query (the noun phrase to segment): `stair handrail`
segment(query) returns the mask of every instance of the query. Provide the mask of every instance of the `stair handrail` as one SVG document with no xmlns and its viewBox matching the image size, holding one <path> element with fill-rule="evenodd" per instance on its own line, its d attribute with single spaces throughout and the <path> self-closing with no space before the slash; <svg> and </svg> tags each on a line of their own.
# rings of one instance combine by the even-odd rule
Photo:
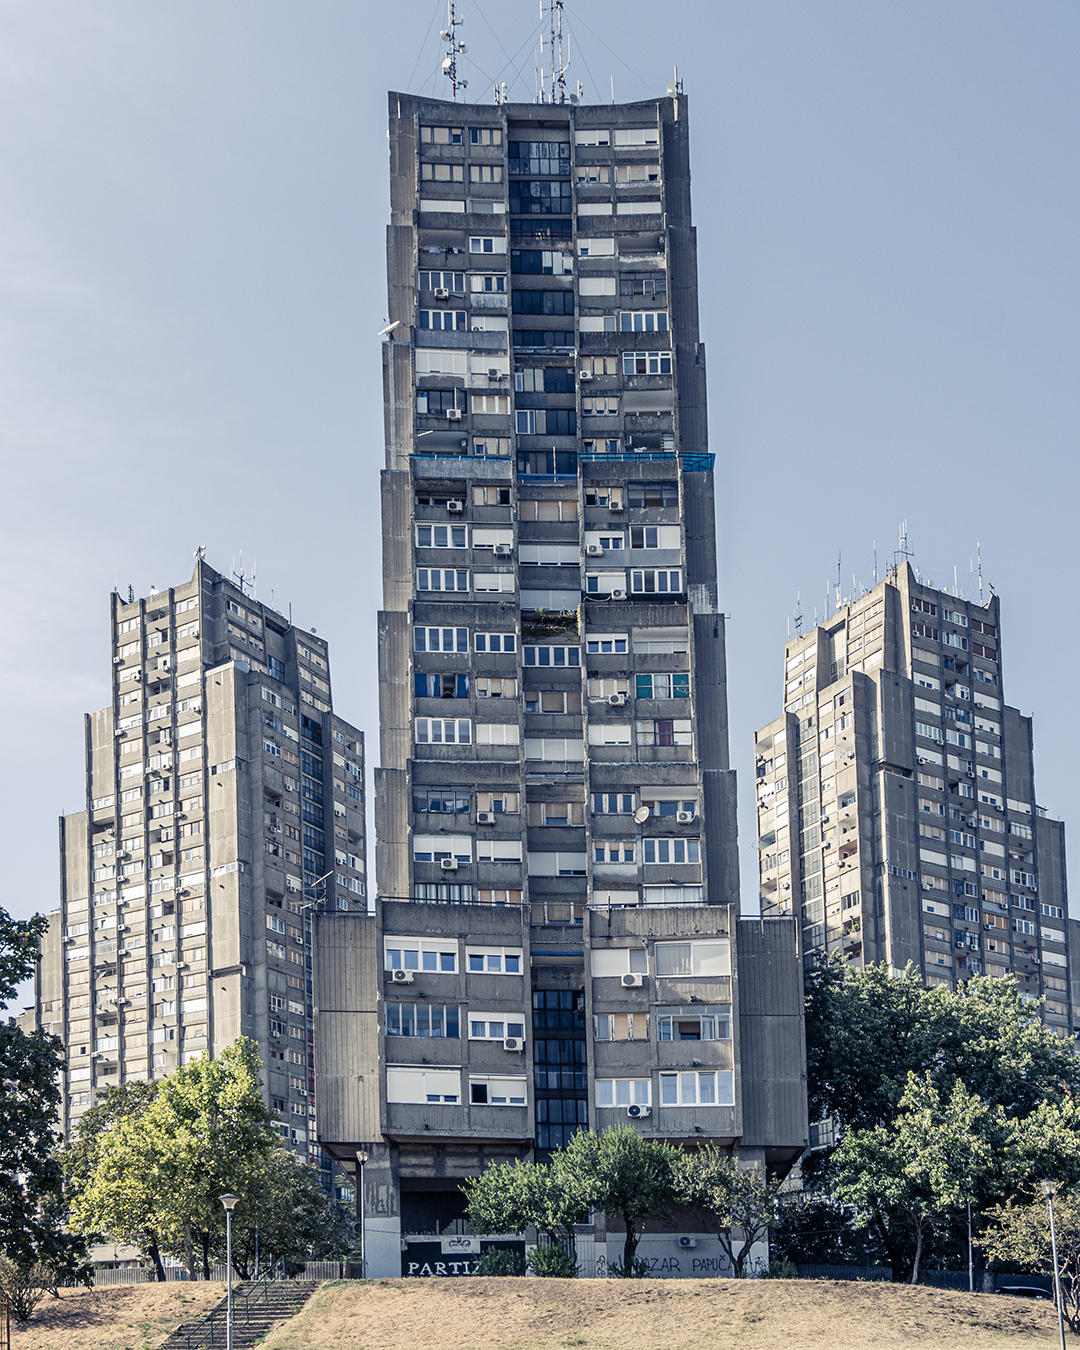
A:
<svg viewBox="0 0 1080 1350">
<path fill-rule="evenodd" d="M 233 1291 L 234 1324 L 237 1320 L 238 1307 L 243 1306 L 243 1322 L 250 1321 L 250 1304 L 258 1292 L 263 1302 L 268 1302 L 270 1281 L 285 1278 L 285 1258 L 280 1258 L 264 1274 L 251 1290 Z M 227 1296 L 207 1314 L 187 1335 L 185 1342 L 186 1350 L 200 1350 L 200 1347 L 212 1346 L 215 1332 L 227 1316 L 228 1300 Z"/>
</svg>

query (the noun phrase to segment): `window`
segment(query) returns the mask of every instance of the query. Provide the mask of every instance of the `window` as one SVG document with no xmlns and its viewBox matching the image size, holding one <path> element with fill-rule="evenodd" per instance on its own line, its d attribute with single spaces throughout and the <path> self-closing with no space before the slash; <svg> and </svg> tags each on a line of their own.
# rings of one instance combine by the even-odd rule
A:
<svg viewBox="0 0 1080 1350">
<path fill-rule="evenodd" d="M 419 309 L 419 329 L 424 330 L 447 331 L 466 331 L 468 327 L 468 315 L 464 309 L 441 309 L 435 310 Z M 455 391 L 430 391 L 417 393 L 417 412 L 422 414 L 429 413 L 433 414 L 443 409 L 429 406 L 429 396 L 434 402 L 434 395 L 438 392 L 452 393 Z M 448 406 L 457 406 L 451 401 Z"/>
<path fill-rule="evenodd" d="M 467 570 L 421 568 L 417 570 L 417 589 L 421 591 L 444 592 L 463 592 L 469 590 L 469 575 Z"/>
<path fill-rule="evenodd" d="M 460 1069 L 409 1068 L 398 1066 L 389 1066 L 386 1071 L 387 1103 L 418 1104 L 460 1104 Z"/>
<path fill-rule="evenodd" d="M 639 746 L 692 746 L 692 724 L 690 719 L 649 719 L 636 721 L 636 741 Z"/>
<path fill-rule="evenodd" d="M 528 822 L 530 826 L 584 826 L 584 803 L 546 801 L 542 802 L 528 802 Z"/>
<path fill-rule="evenodd" d="M 517 745 L 519 741 L 519 728 L 517 723 L 489 723 L 477 722 L 476 727 L 475 744 L 480 745 Z"/>
<path fill-rule="evenodd" d="M 474 576 L 474 592 L 479 593 L 509 593 L 515 591 L 515 575 L 512 571 L 490 572 L 483 572 L 477 571 Z"/>
<path fill-rule="evenodd" d="M 596 978 L 618 978 L 625 974 L 648 974 L 647 952 L 641 947 L 614 947 L 593 949 L 591 953 L 591 973 Z"/>
<path fill-rule="evenodd" d="M 660 1073 L 660 1106 L 706 1106 L 719 1105 L 730 1106 L 734 1104 L 733 1087 L 733 1071 Z"/>
<path fill-rule="evenodd" d="M 609 395 L 583 396 L 581 403 L 583 416 L 597 416 L 618 415 L 619 409 L 619 401 L 617 395 Z"/>
<path fill-rule="evenodd" d="M 636 843 L 630 840 L 593 843 L 593 862 L 600 865 L 634 865 L 636 860 Z"/>
<path fill-rule="evenodd" d="M 557 275 L 570 274 L 572 270 L 572 258 L 570 254 L 557 251 L 527 250 L 516 250 L 511 251 L 511 273 L 530 275 Z"/>
<path fill-rule="evenodd" d="M 504 235 L 495 237 L 470 237 L 469 244 L 469 250 L 471 254 L 506 254 L 506 241 Z"/>
<path fill-rule="evenodd" d="M 656 975 L 675 978 L 698 977 L 722 977 L 730 975 L 730 946 L 726 939 L 689 942 L 664 942 L 655 944 Z"/>
<path fill-rule="evenodd" d="M 522 896 L 520 889 L 488 888 L 480 888 L 478 892 L 478 904 L 496 907 L 517 907 L 521 905 Z"/>
<path fill-rule="evenodd" d="M 580 738 L 527 737 L 525 741 L 525 759 L 549 762 L 583 763 L 584 759 L 584 741 Z"/>
<path fill-rule="evenodd" d="M 667 280 L 664 274 L 642 274 L 636 275 L 623 273 L 620 277 L 620 294 L 624 296 L 634 296 L 665 297 L 667 292 Z M 650 168 L 650 166 L 625 166 L 629 168 Z"/>
<path fill-rule="evenodd" d="M 635 679 L 635 690 L 637 698 L 668 699 L 689 697 L 689 674 L 680 672 L 668 674 L 636 674 Z"/>
<path fill-rule="evenodd" d="M 470 277 L 470 291 L 474 293 L 491 293 L 504 294 L 506 290 L 506 274 L 490 274 L 472 273 Z"/>
<path fill-rule="evenodd" d="M 442 126 L 420 126 L 420 143 L 443 144 L 451 144 L 456 145 L 463 144 L 463 135 L 462 128 Z"/>
<path fill-rule="evenodd" d="M 508 394 L 472 394 L 471 399 L 471 410 L 473 414 L 486 415 L 510 415 L 510 398 Z"/>
<path fill-rule="evenodd" d="M 635 807 L 635 795 L 631 793 L 604 793 L 592 795 L 592 811 L 597 814 L 633 814 Z"/>
<path fill-rule="evenodd" d="M 580 649 L 576 646 L 528 645 L 523 647 L 524 666 L 580 667 Z"/>
<path fill-rule="evenodd" d="M 477 811 L 498 814 L 519 814 L 520 793 L 510 792 L 509 791 L 478 791 L 477 796 Z"/>
<path fill-rule="evenodd" d="M 663 594 L 677 594 L 682 592 L 681 570 L 649 569 L 647 570 L 631 570 L 631 588 L 633 593 L 640 594 L 658 593 Z"/>
<path fill-rule="evenodd" d="M 648 1039 L 649 1014 L 640 1012 L 604 1015 L 595 1016 L 595 1039 L 605 1041 L 628 1041 Z"/>
<path fill-rule="evenodd" d="M 519 502 L 519 518 L 523 521 L 560 521 L 567 522 L 576 521 L 578 516 L 576 499 L 556 500 L 523 500 Z"/>
<path fill-rule="evenodd" d="M 617 745 L 630 745 L 632 732 L 630 722 L 591 722 L 588 729 L 588 737 L 590 745 L 596 746 Z"/>
<path fill-rule="evenodd" d="M 414 673 L 414 691 L 416 697 L 447 698 L 467 698 L 469 694 L 469 674 L 456 674 L 438 673 L 432 674 Z"/>
<path fill-rule="evenodd" d="M 519 1018 L 515 1017 L 508 1020 L 503 1014 L 494 1019 L 488 1014 L 478 1014 L 470 1011 L 468 1015 L 469 1039 L 503 1040 L 507 1038 L 523 1039 L 525 1034 L 525 1017 L 523 1012 Z"/>
<path fill-rule="evenodd" d="M 420 271 L 419 276 L 419 291 L 426 292 L 442 289 L 461 294 L 465 293 L 465 276 L 464 272 L 442 271 Z"/>
<path fill-rule="evenodd" d="M 444 883 L 414 883 L 413 892 L 415 900 L 428 902 L 447 903 L 462 903 L 467 904 L 472 902 L 472 887 L 466 884 Z"/>
<path fill-rule="evenodd" d="M 580 550 L 578 544 L 555 544 L 521 543 L 519 550 L 520 563 L 541 566 L 570 566 L 580 569 Z"/>
<path fill-rule="evenodd" d="M 467 530 L 465 526 L 417 525 L 417 547 L 463 548 L 467 547 Z"/>
<path fill-rule="evenodd" d="M 548 392 L 573 393 L 575 388 L 573 371 L 567 367 L 531 367 L 515 371 L 515 391 L 520 392 Z"/>
<path fill-rule="evenodd" d="M 670 525 L 668 526 L 632 526 L 630 530 L 630 549 L 677 549 L 681 547 L 681 532 L 678 526 Z"/>
<path fill-rule="evenodd" d="M 675 839 L 649 838 L 644 840 L 644 860 L 646 864 L 700 864 L 700 841 L 695 839 Z"/>
<path fill-rule="evenodd" d="M 668 316 L 666 311 L 655 311 L 637 310 L 619 312 L 619 331 L 626 332 L 665 332 L 668 328 Z"/>
<path fill-rule="evenodd" d="M 697 799 L 693 788 L 667 789 L 672 792 L 682 792 L 683 797 L 668 799 L 666 796 L 662 798 L 657 796 L 657 789 L 642 788 L 642 805 L 648 807 L 653 816 L 670 818 L 682 813 L 697 814 Z"/>
<path fill-rule="evenodd" d="M 474 647 L 477 652 L 512 652 L 516 650 L 516 634 L 507 632 L 479 632 L 474 635 Z"/>
<path fill-rule="evenodd" d="M 472 744 L 471 721 L 463 719 L 416 718 L 416 739 L 417 743 Z"/>
<path fill-rule="evenodd" d="M 415 627 L 414 632 L 414 647 L 417 652 L 468 652 L 468 629 L 462 628 Z"/>
<path fill-rule="evenodd" d="M 460 182 L 464 181 L 463 165 L 428 161 L 422 161 L 420 165 L 420 181 L 448 182 Z"/>
<path fill-rule="evenodd" d="M 502 145 L 502 128 L 471 128 L 469 132 L 470 145 Z"/>
<path fill-rule="evenodd" d="M 457 973 L 457 944 L 453 942 L 412 938 L 385 937 L 384 941 L 385 969 L 389 971 L 398 970 L 446 973 Z"/>
<path fill-rule="evenodd" d="M 474 1105 L 507 1106 L 526 1106 L 526 1080 L 525 1076 L 519 1077 L 470 1076 L 470 1103 Z"/>
<path fill-rule="evenodd" d="M 573 330 L 525 330 L 515 328 L 513 332 L 513 345 L 516 350 L 526 351 L 543 349 L 573 351 L 575 344 L 575 336 Z"/>
<path fill-rule="evenodd" d="M 470 807 L 470 792 L 468 788 L 443 787 L 425 787 L 413 785 L 413 810 L 418 813 L 445 814 L 468 814 Z"/>
<path fill-rule="evenodd" d="M 509 458 L 512 450 L 510 437 L 498 437 L 488 436 L 474 438 L 473 446 L 475 457 L 494 458 Z M 510 489 L 484 485 L 473 487 L 473 497 L 474 505 L 510 505 Z"/>
<path fill-rule="evenodd" d="M 627 1107 L 631 1105 L 643 1105 L 647 1106 L 651 1104 L 651 1081 L 647 1079 L 638 1080 L 626 1079 L 596 1079 L 596 1107 Z"/>
<path fill-rule="evenodd" d="M 524 696 L 524 708 L 527 713 L 558 713 L 581 714 L 581 700 L 580 691 L 571 690 L 527 691 Z"/>
<path fill-rule="evenodd" d="M 676 480 L 672 479 L 654 483 L 629 483 L 627 487 L 628 499 L 627 504 L 632 509 L 639 508 L 678 507 L 678 485 Z"/>
<path fill-rule="evenodd" d="M 616 696 L 621 695 L 625 699 L 629 692 L 629 681 L 621 676 L 612 678 L 590 678 L 587 683 L 588 700 L 605 702 Z"/>
<path fill-rule="evenodd" d="M 431 1003 L 409 1003 L 388 1001 L 386 1005 L 386 1035 L 459 1039 L 459 1010 L 456 1006 Z"/>
<path fill-rule="evenodd" d="M 628 637 L 624 634 L 605 634 L 591 637 L 587 639 L 587 653 L 592 654 L 624 654 L 628 652 Z"/>
<path fill-rule="evenodd" d="M 466 950 L 466 968 L 471 973 L 512 974 L 517 975 L 522 973 L 522 954 L 519 948 L 469 946 Z"/>
<path fill-rule="evenodd" d="M 475 681 L 475 693 L 478 698 L 515 698 L 517 693 L 517 679 L 502 677 L 477 677 Z"/>
<path fill-rule="evenodd" d="M 572 290 L 566 289 L 524 290 L 515 288 L 512 298 L 512 310 L 513 314 L 534 315 L 572 315 L 574 311 L 574 295 Z"/>
<path fill-rule="evenodd" d="M 669 375 L 672 371 L 672 357 L 669 351 L 643 351 L 641 352 L 623 352 L 622 357 L 622 371 L 624 375 Z"/>
<path fill-rule="evenodd" d="M 523 410 L 519 409 L 516 413 L 516 432 L 520 435 L 575 435 L 577 428 L 577 415 L 574 409 Z"/>
<path fill-rule="evenodd" d="M 584 165 L 576 167 L 576 181 L 580 184 L 589 184 L 608 183 L 610 179 L 610 166 L 604 165 Z"/>
<path fill-rule="evenodd" d="M 473 183 L 501 183 L 503 179 L 503 170 L 501 165 L 482 165 L 470 164 L 469 181 Z"/>
</svg>

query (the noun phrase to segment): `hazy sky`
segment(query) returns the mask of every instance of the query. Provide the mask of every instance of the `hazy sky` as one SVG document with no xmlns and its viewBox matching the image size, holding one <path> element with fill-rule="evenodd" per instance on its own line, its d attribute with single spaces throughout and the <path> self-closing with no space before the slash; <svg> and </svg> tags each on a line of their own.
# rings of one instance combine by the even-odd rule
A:
<svg viewBox="0 0 1080 1350">
<path fill-rule="evenodd" d="M 369 732 L 369 763 L 378 762 L 374 619 L 380 585 L 376 474 L 382 462 L 378 338 L 385 310 L 384 230 L 387 216 L 386 89 L 445 94 L 438 68 L 443 5 L 327 0 L 5 0 L 0 9 L 0 426 L 3 460 L 3 838 L 7 883 L 1 902 L 20 916 L 56 903 L 56 815 L 83 806 L 82 714 L 109 700 L 108 593 L 115 583 L 142 593 L 186 579 L 198 544 L 218 569 L 257 562 L 258 593 L 330 637 L 336 705 Z M 677 63 L 690 101 L 702 329 L 708 348 L 723 607 L 728 613 L 732 753 L 742 779 L 743 894 L 753 896 L 752 731 L 780 711 L 782 645 L 798 594 L 811 621 L 840 555 L 845 593 L 891 555 L 903 519 L 924 577 L 973 589 L 969 565 L 981 538 L 985 575 L 1003 597 L 1005 686 L 1009 701 L 1035 716 L 1039 800 L 1055 815 L 1077 816 L 1075 688 L 1079 631 L 1060 613 L 1061 588 L 1076 578 L 1078 206 L 1080 10 L 1074 3 L 679 2 L 567 0 L 573 67 L 589 101 L 662 95 Z M 537 4 L 462 0 L 469 97 L 488 103 L 494 79 L 532 99 Z"/>
</svg>

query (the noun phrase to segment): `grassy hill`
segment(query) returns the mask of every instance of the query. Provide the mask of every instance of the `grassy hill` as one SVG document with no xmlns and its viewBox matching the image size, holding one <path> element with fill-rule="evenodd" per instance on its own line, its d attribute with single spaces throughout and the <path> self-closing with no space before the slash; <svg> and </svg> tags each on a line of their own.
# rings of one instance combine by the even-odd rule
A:
<svg viewBox="0 0 1080 1350">
<path fill-rule="evenodd" d="M 526 1279 L 440 1279 L 329 1283 L 320 1289 L 304 1311 L 269 1336 L 261 1350 L 752 1350 L 889 1350 L 893 1347 L 923 1347 L 928 1350 L 1053 1350 L 1057 1339 L 1056 1315 L 1051 1305 L 988 1295 L 969 1295 L 918 1287 L 815 1281 L 565 1281 Z M 61 1300 L 47 1299 L 27 1327 L 13 1327 L 12 1350 L 155 1350 L 171 1329 L 219 1301 L 223 1287 L 198 1283 L 109 1287 L 91 1291 L 64 1290 Z"/>
<path fill-rule="evenodd" d="M 970 1295 L 919 1287 L 816 1281 L 574 1281 L 473 1278 L 327 1284 L 315 1296 L 303 1312 L 264 1341 L 264 1350 L 562 1350 L 782 1350 L 881 1350 L 896 1346 L 923 1346 L 931 1350 L 1005 1350 L 1052 1346 L 1058 1333 L 1053 1306 L 993 1295 Z"/>
</svg>

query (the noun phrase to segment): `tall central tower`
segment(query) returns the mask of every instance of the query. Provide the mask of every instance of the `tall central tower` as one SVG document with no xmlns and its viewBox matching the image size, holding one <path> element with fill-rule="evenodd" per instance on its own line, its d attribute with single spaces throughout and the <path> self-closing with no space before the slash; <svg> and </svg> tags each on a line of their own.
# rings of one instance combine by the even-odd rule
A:
<svg viewBox="0 0 1080 1350">
<path fill-rule="evenodd" d="M 735 781 L 728 764 L 724 624 L 717 605 L 712 457 L 707 448 L 705 365 L 698 332 L 695 237 L 690 221 L 687 104 L 683 97 L 592 109 L 569 104 L 470 106 L 390 94 L 389 324 L 384 347 L 387 457 L 382 477 L 385 594 L 379 620 L 381 768 L 376 771 L 377 901 L 373 916 L 321 914 L 315 946 L 320 1141 L 344 1167 L 363 1163 L 368 1274 L 469 1274 L 481 1237 L 468 1233 L 459 1183 L 494 1160 L 547 1156 L 579 1130 L 632 1122 L 648 1137 L 715 1144 L 785 1165 L 805 1144 L 800 981 L 793 920 L 737 924 Z M 677 1235 L 656 1233 L 645 1242 L 657 1272 L 676 1272 Z M 581 1235 L 584 1273 L 602 1273 L 607 1257 L 602 1225 Z M 717 1239 L 702 1234 L 695 1272 L 718 1269 Z"/>
</svg>

